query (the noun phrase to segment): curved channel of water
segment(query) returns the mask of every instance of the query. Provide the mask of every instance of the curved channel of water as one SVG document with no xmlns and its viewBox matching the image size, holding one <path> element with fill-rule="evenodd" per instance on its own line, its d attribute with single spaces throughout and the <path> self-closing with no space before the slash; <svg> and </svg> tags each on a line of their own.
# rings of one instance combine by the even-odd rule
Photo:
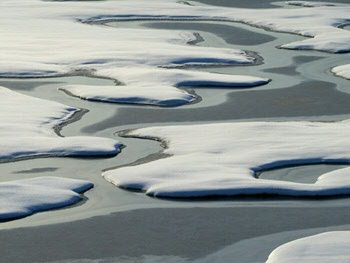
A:
<svg viewBox="0 0 350 263">
<path fill-rule="evenodd" d="M 84 205 L 69 209 L 39 214 L 20 220 L 19 224 L 8 223 L 9 227 L 17 225 L 47 222 L 56 222 L 70 220 L 69 213 L 73 214 L 72 220 L 110 212 L 145 207 L 176 206 L 211 206 L 211 204 L 199 203 L 181 203 L 142 197 L 138 194 L 121 190 L 106 182 L 101 176 L 102 170 L 131 163 L 139 159 L 161 151 L 159 143 L 148 140 L 139 140 L 131 138 L 119 138 L 115 133 L 121 130 L 159 124 L 166 124 L 194 122 L 232 121 L 252 119 L 292 119 L 335 120 L 345 118 L 350 112 L 347 94 L 342 92 L 349 92 L 346 80 L 335 77 L 327 71 L 328 67 L 342 63 L 348 58 L 347 54 L 340 56 L 318 52 L 282 50 L 275 47 L 282 44 L 300 39 L 300 36 L 272 32 L 241 24 L 209 21 L 203 26 L 200 22 L 131 21 L 118 23 L 112 22 L 108 26 L 147 27 L 174 30 L 190 30 L 199 33 L 204 40 L 196 45 L 220 47 L 238 48 L 258 53 L 264 60 L 262 64 L 254 66 L 226 67 L 214 67 L 199 69 L 206 71 L 234 74 L 248 74 L 263 77 L 271 78 L 272 82 L 267 85 L 250 89 L 204 88 L 190 88 L 203 99 L 200 103 L 171 109 L 142 106 L 135 106 L 93 102 L 77 99 L 57 90 L 60 85 L 69 84 L 83 84 L 114 85 L 112 80 L 82 76 L 71 76 L 56 78 L 34 79 L 2 79 L 0 84 L 22 93 L 89 110 L 81 119 L 63 128 L 62 135 L 66 136 L 81 135 L 90 135 L 114 138 L 123 142 L 126 146 L 118 157 L 103 159 L 53 158 L 35 159 L 12 163 L 0 164 L 4 175 L 0 179 L 4 181 L 14 179 L 34 177 L 43 174 L 65 177 L 87 179 L 95 183 L 96 187 L 85 194 L 89 200 Z M 215 206 L 239 205 L 238 201 L 228 202 L 216 202 Z M 234 33 L 252 37 L 250 40 L 235 40 Z M 283 177 L 277 174 L 274 178 Z M 62 219 L 59 214 L 65 215 Z"/>
<path fill-rule="evenodd" d="M 176 247 L 176 255 L 186 258 L 220 258 L 224 261 L 226 255 L 241 263 L 261 259 L 280 242 L 308 234 L 315 227 L 325 230 L 335 226 L 339 229 L 348 229 L 349 208 L 349 198 L 324 199 L 320 200 L 284 198 L 237 198 L 225 200 L 206 200 L 193 202 L 185 201 L 163 200 L 146 197 L 142 194 L 122 190 L 112 185 L 101 177 L 102 170 L 131 163 L 163 150 L 157 141 L 118 137 L 117 131 L 155 125 L 214 122 L 219 121 L 276 120 L 310 120 L 335 121 L 350 118 L 348 81 L 334 76 L 328 71 L 331 67 L 347 63 L 350 58 L 348 54 L 337 55 L 308 51 L 296 51 L 276 49 L 281 44 L 298 40 L 300 36 L 271 32 L 245 25 L 210 21 L 203 27 L 200 22 L 131 21 L 122 22 L 122 26 L 189 30 L 198 32 L 205 40 L 197 45 L 238 48 L 258 53 L 264 60 L 262 64 L 254 66 L 204 68 L 199 70 L 223 73 L 251 75 L 271 78 L 272 82 L 267 85 L 251 89 L 190 88 L 203 99 L 200 103 L 171 109 L 92 102 L 77 99 L 57 90 L 62 84 L 83 84 L 114 85 L 112 80 L 82 76 L 72 76 L 42 79 L 1 79 L 0 85 L 25 94 L 55 101 L 89 110 L 81 119 L 63 128 L 62 136 L 87 135 L 108 137 L 122 141 L 126 146 L 118 156 L 111 158 L 40 158 L 0 164 L 2 174 L 0 180 L 4 181 L 48 175 L 89 180 L 95 184 L 95 188 L 86 193 L 87 202 L 73 207 L 41 213 L 22 219 L 1 224 L 1 229 L 13 229 L 0 236 L 9 247 L 4 250 L 8 255 L 9 262 L 22 262 L 11 259 L 11 253 L 30 237 L 31 242 L 39 244 L 43 233 L 54 240 L 56 232 L 64 230 L 67 235 L 74 233 L 83 239 L 73 238 L 66 244 L 85 241 L 85 251 L 76 250 L 77 255 L 69 254 L 61 244 L 56 250 L 62 252 L 60 259 L 80 259 L 86 254 L 95 259 L 125 255 L 138 258 L 146 253 L 133 248 L 133 242 L 141 248 L 140 237 L 145 235 L 149 255 L 160 255 Z M 263 173 L 264 178 L 287 180 L 312 183 L 318 175 L 324 172 L 340 168 L 340 166 L 309 166 L 296 168 L 280 169 Z M 128 243 L 129 248 L 104 251 L 95 244 L 103 236 L 94 236 L 92 228 L 112 239 L 121 244 Z M 190 249 L 179 242 L 169 242 L 161 252 L 157 246 L 171 236 L 180 238 L 177 234 L 187 238 L 191 235 L 204 242 Z M 235 42 L 234 30 L 243 34 L 253 34 L 251 42 Z M 250 252 L 262 238 L 264 244 L 256 254 Z M 183 226 L 177 233 L 169 231 L 174 224 Z M 28 262 L 36 262 L 37 257 L 26 254 Z M 236 224 L 246 226 L 239 230 L 231 226 Z M 46 259 L 52 260 L 46 251 L 41 257 Z M 131 238 L 126 230 L 137 231 Z M 228 251 L 219 250 L 234 243 Z M 148 227 L 154 230 L 146 233 L 141 231 Z M 223 238 L 210 240 L 213 236 L 220 237 L 220 232 Z M 204 224 L 203 217 L 212 228 Z M 132 224 L 143 227 L 132 228 Z M 109 23 L 114 27 L 121 24 Z M 174 208 L 194 208 L 192 210 Z M 328 216 L 331 210 L 332 219 Z M 191 232 L 198 227 L 199 231 Z M 42 226 L 37 228 L 29 226 Z"/>
</svg>

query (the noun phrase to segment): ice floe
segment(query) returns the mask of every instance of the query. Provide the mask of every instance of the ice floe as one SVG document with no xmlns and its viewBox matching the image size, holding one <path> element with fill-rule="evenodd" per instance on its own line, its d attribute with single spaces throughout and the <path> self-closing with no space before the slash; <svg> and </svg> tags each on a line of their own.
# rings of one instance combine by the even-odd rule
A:
<svg viewBox="0 0 350 263">
<path fill-rule="evenodd" d="M 201 72 L 175 69 L 171 70 L 165 69 L 152 69 L 141 68 L 136 71 L 128 68 L 122 69 L 113 69 L 96 71 L 101 76 L 112 78 L 117 78 L 124 85 L 114 86 L 98 86 L 76 85 L 64 86 L 60 88 L 70 94 L 84 99 L 100 101 L 124 103 L 130 103 L 145 104 L 163 106 L 177 106 L 188 103 L 193 102 L 197 97 L 175 87 L 180 86 L 204 86 L 246 87 L 252 87 L 265 84 L 270 80 L 267 79 L 249 76 L 229 75 Z"/>
<path fill-rule="evenodd" d="M 266 263 L 292 263 L 296 262 L 301 263 L 320 263 L 318 262 L 331 263 L 336 262 L 345 263 L 350 261 L 350 252 L 349 248 L 350 244 L 350 231 L 337 231 L 335 232 L 327 232 L 316 235 L 295 240 L 287 243 L 275 249 L 270 255 Z"/>
<path fill-rule="evenodd" d="M 344 77 L 342 78 L 350 79 L 350 64 L 345 64 L 347 65 L 343 65 L 332 68 L 331 71 L 337 76 Z"/>
<path fill-rule="evenodd" d="M 93 187 L 93 184 L 89 182 L 81 180 L 69 179 L 54 177 L 38 177 L 33 179 L 27 179 L 0 183 L 0 220 L 7 220 L 27 216 L 37 212 L 71 205 L 81 200 L 80 193 L 84 192 Z"/>
<path fill-rule="evenodd" d="M 54 102 L 36 98 L 21 94 L 10 90 L 4 87 L 0 87 L 0 96 L 2 100 L 0 107 L 0 161 L 7 161 L 15 159 L 39 156 L 87 156 L 114 155 L 118 153 L 121 144 L 114 140 L 106 138 L 78 136 L 70 137 L 62 137 L 58 136 L 57 131 L 58 127 L 71 118 L 80 110 Z"/>
<path fill-rule="evenodd" d="M 167 148 L 163 152 L 166 158 L 133 166 L 117 168 L 103 173 L 105 179 L 122 188 L 142 190 L 147 194 L 153 196 L 177 197 L 224 196 L 266 194 L 271 194 L 295 196 L 320 196 L 350 194 L 349 167 L 321 175 L 315 184 L 308 184 L 260 179 L 255 178 L 257 171 L 289 165 L 319 163 L 350 162 L 350 143 L 348 139 L 350 132 L 350 125 L 348 121 L 334 123 L 304 122 L 255 122 L 211 124 L 180 126 L 151 127 L 130 131 L 127 135 L 145 138 L 159 138 L 167 144 Z"/>
</svg>

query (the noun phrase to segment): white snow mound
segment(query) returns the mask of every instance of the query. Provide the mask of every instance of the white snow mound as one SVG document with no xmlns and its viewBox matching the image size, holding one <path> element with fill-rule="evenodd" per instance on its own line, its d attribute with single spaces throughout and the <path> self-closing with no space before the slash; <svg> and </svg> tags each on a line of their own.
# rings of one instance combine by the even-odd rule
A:
<svg viewBox="0 0 350 263">
<path fill-rule="evenodd" d="M 344 77 L 342 78 L 350 79 L 350 64 L 345 64 L 347 65 L 343 65 L 332 68 L 331 72 L 332 71 L 336 76 Z"/>
<path fill-rule="evenodd" d="M 21 94 L 10 90 L 4 87 L 0 87 L 0 96 L 2 100 L 0 107 L 0 161 L 7 161 L 19 158 L 23 158 L 39 156 L 84 156 L 113 155 L 118 153 L 121 144 L 114 140 L 105 138 L 80 136 L 72 137 L 61 137 L 56 134 L 55 129 L 73 116 L 73 114 L 80 110 L 54 102 L 36 98 Z"/>
<path fill-rule="evenodd" d="M 270 255 L 266 263 L 320 263 L 318 262 L 327 263 L 346 263 L 350 262 L 350 231 L 337 231 L 333 232 L 327 232 L 289 242 L 275 249 Z"/>
<path fill-rule="evenodd" d="M 308 184 L 260 179 L 255 178 L 255 172 L 271 168 L 278 168 L 286 165 L 339 162 L 350 162 L 350 142 L 347 138 L 350 134 L 350 126 L 348 122 L 330 123 L 306 122 L 249 122 L 178 126 L 151 127 L 131 131 L 127 135 L 143 137 L 159 138 L 168 144 L 164 152 L 169 157 L 138 165 L 119 168 L 102 173 L 104 178 L 121 188 L 142 190 L 147 194 L 153 196 L 177 197 L 226 196 L 241 195 L 272 194 L 296 196 L 306 196 L 350 194 L 350 169 L 346 168 L 322 175 L 315 184 Z"/>
<path fill-rule="evenodd" d="M 179 86 L 215 86 L 236 87 L 243 88 L 252 87 L 268 83 L 269 79 L 248 76 L 234 75 L 228 75 L 202 72 L 174 69 L 163 69 L 141 68 L 136 71 L 131 68 L 115 69 L 97 71 L 98 75 L 116 79 L 124 85 L 116 86 L 102 86 L 70 85 L 59 88 L 74 96 L 89 100 L 123 103 L 129 103 L 144 104 L 162 106 L 177 106 L 193 102 L 197 98 L 190 94 L 183 90 L 175 88 Z M 143 81 L 138 81 L 140 77 Z"/>
<path fill-rule="evenodd" d="M 0 183 L 0 220 L 6 220 L 18 218 L 30 215 L 36 212 L 57 208 L 68 206 L 78 202 L 82 199 L 79 193 L 84 192 L 93 187 L 93 184 L 89 182 L 81 180 L 69 179 L 54 177 L 36 177 L 38 178 L 4 182 Z"/>
<path fill-rule="evenodd" d="M 192 102 L 195 100 L 195 96 L 176 88 L 160 86 L 148 86 L 144 87 L 140 86 L 99 86 L 77 85 L 63 86 L 60 89 L 74 96 L 93 101 L 110 102 L 121 103 L 140 104 L 162 106 L 178 106 Z"/>
</svg>

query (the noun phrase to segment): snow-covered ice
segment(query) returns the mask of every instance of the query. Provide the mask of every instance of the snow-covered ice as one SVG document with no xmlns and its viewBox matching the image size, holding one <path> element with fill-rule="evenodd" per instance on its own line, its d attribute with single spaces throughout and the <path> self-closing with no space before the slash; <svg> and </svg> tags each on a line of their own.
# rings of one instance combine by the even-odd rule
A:
<svg viewBox="0 0 350 263">
<path fill-rule="evenodd" d="M 345 64 L 347 65 L 343 65 L 335 67 L 331 69 L 332 73 L 333 73 L 337 76 L 344 77 L 342 78 L 350 79 L 350 64 Z"/>
<path fill-rule="evenodd" d="M 121 144 L 114 140 L 106 138 L 80 136 L 68 137 L 59 137 L 55 131 L 59 125 L 61 125 L 80 110 L 54 102 L 36 98 L 21 94 L 10 90 L 4 87 L 0 87 L 0 96 L 2 100 L 0 107 L 0 161 L 6 161 L 21 158 L 40 156 L 86 156 L 113 155 L 118 153 Z"/>
<path fill-rule="evenodd" d="M 345 263 L 350 262 L 350 231 L 337 231 L 333 232 L 327 232 L 289 242 L 275 249 L 270 255 L 266 263 L 320 263 L 318 262 L 327 263 L 335 263 L 333 262 Z"/>
<path fill-rule="evenodd" d="M 81 180 L 69 179 L 54 177 L 39 177 L 32 179 L 26 179 L 0 183 L 0 220 L 7 220 L 27 216 L 37 212 L 67 206 L 76 203 L 82 199 L 79 193 L 82 193 L 93 187 L 93 184 L 89 182 Z"/>
<path fill-rule="evenodd" d="M 175 69 L 171 70 L 165 69 L 147 69 L 143 67 L 136 71 L 132 68 L 128 68 L 104 70 L 98 71 L 98 74 L 111 78 L 117 78 L 124 85 L 114 86 L 99 86 L 77 85 L 64 86 L 60 88 L 70 94 L 84 99 L 100 101 L 124 103 L 130 103 L 145 104 L 163 106 L 176 106 L 189 103 L 194 101 L 196 97 L 176 87 L 181 86 L 206 86 L 247 87 L 252 87 L 268 83 L 269 79 L 248 76 L 232 75 L 227 75 Z"/>
<path fill-rule="evenodd" d="M 195 96 L 179 89 L 161 86 L 153 87 L 155 86 L 108 86 L 74 85 L 61 87 L 60 89 L 66 91 L 67 93 L 80 98 L 94 101 L 109 102 L 122 103 L 139 104 L 163 106 L 178 106 L 195 101 Z"/>
<path fill-rule="evenodd" d="M 134 98 L 134 94 L 142 87 L 153 89 L 157 88 L 159 93 L 165 91 L 159 97 L 170 96 L 167 101 L 191 102 L 194 96 L 175 90 L 174 84 L 186 83 L 186 76 L 173 72 L 173 68 L 192 65 L 215 65 L 252 64 L 255 59 L 241 50 L 222 48 L 201 47 L 187 44 L 196 39 L 196 34 L 188 31 L 125 28 L 122 24 L 116 28 L 95 24 L 109 21 L 145 19 L 149 20 L 170 19 L 203 20 L 215 20 L 240 22 L 277 31 L 299 34 L 310 37 L 301 41 L 283 44 L 281 48 L 296 49 L 312 49 L 331 52 L 348 52 L 350 48 L 350 32 L 339 27 L 350 22 L 350 5 L 323 5 L 291 0 L 290 4 L 314 7 L 310 8 L 296 6 L 289 8 L 262 9 L 258 10 L 197 5 L 190 6 L 174 0 L 170 1 L 153 0 L 145 1 L 136 0 L 120 1 L 72 1 L 6 0 L 1 2 L 0 32 L 1 36 L 0 49 L 6 51 L 0 54 L 0 77 L 30 77 L 53 76 L 73 73 L 83 69 L 95 75 L 114 78 L 129 87 L 130 93 L 127 97 Z M 228 81 L 226 75 L 207 75 L 206 80 L 213 85 L 232 83 L 236 81 L 244 86 L 255 86 L 254 77 L 248 77 L 243 81 L 232 76 Z M 114 100 L 120 97 L 108 92 L 99 93 L 102 89 L 90 87 L 89 94 L 76 94 L 74 95 L 93 99 Z M 174 82 L 163 85 L 164 75 L 179 78 Z M 154 100 L 157 105 L 159 98 L 140 97 L 141 103 L 149 103 Z M 257 84 L 266 83 L 266 79 L 260 79 Z M 195 76 L 195 72 L 188 72 L 189 75 Z M 138 101 L 138 96 L 133 102 Z"/>
<path fill-rule="evenodd" d="M 0 75 L 25 77 L 38 76 L 46 76 L 69 73 L 75 70 L 83 69 L 92 71 L 98 69 L 128 67 L 132 70 L 138 70 L 139 66 L 172 66 L 220 64 L 250 64 L 255 60 L 241 50 L 188 46 L 187 42 L 195 40 L 197 36 L 192 32 L 143 29 L 115 28 L 104 26 L 97 26 L 81 23 L 84 21 L 95 22 L 101 17 L 118 15 L 125 17 L 134 11 L 149 13 L 150 19 L 157 12 L 169 9 L 173 13 L 181 12 L 183 5 L 173 2 L 165 3 L 161 1 L 113 1 L 91 2 L 47 2 L 37 0 L 1 1 L 1 7 L 3 14 L 0 19 L 0 25 L 2 33 L 1 49 L 7 52 L 0 55 Z M 191 9 L 185 12 L 190 13 Z"/>
<path fill-rule="evenodd" d="M 133 166 L 117 168 L 103 173 L 105 179 L 122 188 L 142 190 L 148 195 L 170 197 L 230 196 L 237 195 L 272 194 L 296 196 L 319 196 L 350 194 L 350 169 L 346 168 L 321 175 L 315 184 L 308 184 L 260 179 L 256 179 L 255 172 L 271 168 L 281 167 L 287 165 L 341 162 L 350 163 L 350 143 L 348 139 L 350 132 L 350 125 L 348 121 L 333 123 L 307 122 L 253 122 L 154 127 L 133 130 L 128 133 L 129 136 L 159 138 L 167 144 L 167 148 L 163 152 L 167 157 L 154 161 Z"/>
</svg>

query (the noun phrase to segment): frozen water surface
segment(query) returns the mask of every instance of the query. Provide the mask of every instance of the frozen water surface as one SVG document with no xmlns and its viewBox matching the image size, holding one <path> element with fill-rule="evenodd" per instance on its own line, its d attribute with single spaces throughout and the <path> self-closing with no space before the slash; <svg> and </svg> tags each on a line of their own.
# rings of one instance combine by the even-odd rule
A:
<svg viewBox="0 0 350 263">
<path fill-rule="evenodd" d="M 14 180 L 34 179 L 38 176 L 52 176 L 68 179 L 87 180 L 95 185 L 94 190 L 86 192 L 87 200 L 83 205 L 33 215 L 20 220 L 2 223 L 2 228 L 14 229 L 1 232 L 6 244 L 0 261 L 9 262 L 41 262 L 50 261 L 87 262 L 142 261 L 227 262 L 263 262 L 276 247 L 293 240 L 327 231 L 348 230 L 347 198 L 322 199 L 272 198 L 244 198 L 183 202 L 146 198 L 143 193 L 123 191 L 109 183 L 100 176 L 104 170 L 119 166 L 123 172 L 132 164 L 141 167 L 158 161 L 162 147 L 157 141 L 120 137 L 114 132 L 157 125 L 197 124 L 209 122 L 283 121 L 327 121 L 326 126 L 338 128 L 339 121 L 349 119 L 347 67 L 349 56 L 330 53 L 349 52 L 348 30 L 345 25 L 350 21 L 347 1 L 335 1 L 343 5 L 320 4 L 315 1 L 271 4 L 267 1 L 215 1 L 219 7 L 203 6 L 199 2 L 153 1 L 1 1 L 2 50 L 0 69 L 2 76 L 23 78 L 44 76 L 57 78 L 35 79 L 2 79 L 0 85 L 19 93 L 65 105 L 69 108 L 89 110 L 59 132 L 66 137 L 89 136 L 89 143 L 100 137 L 109 142 L 119 141 L 126 146 L 116 158 L 39 158 L 1 164 L 2 172 L 0 180 L 4 183 Z M 115 89 L 117 85 L 144 87 L 151 86 L 158 92 L 175 89 L 179 94 L 196 98 L 196 103 L 170 109 L 102 103 L 81 100 L 59 91 L 60 87 L 79 87 L 79 92 L 84 92 L 83 87 L 95 88 L 92 95 L 105 86 Z M 264 86 L 233 90 L 220 86 L 226 78 L 233 79 L 234 74 L 273 80 Z M 200 72 L 218 73 L 221 83 L 215 87 L 182 86 L 185 79 Z M 293 178 L 314 188 L 314 179 L 327 171 L 321 166 L 316 169 L 301 167 L 290 171 Z M 347 169 L 338 169 L 321 177 L 326 187 L 337 184 L 343 190 L 347 182 Z M 243 30 L 236 34 L 252 35 L 252 43 L 235 41 L 227 36 L 232 25 Z M 334 146 L 347 136 L 344 130 L 345 136 L 332 136 L 335 140 L 324 139 L 319 146 L 327 146 L 323 157 L 335 150 Z M 52 253 L 32 247 L 33 255 L 19 250 L 34 241 L 53 248 Z M 345 161 L 345 150 L 339 145 L 336 161 Z M 274 171 L 273 179 L 284 178 L 285 169 Z M 294 154 L 305 154 L 307 149 L 302 144 Z M 267 184 L 290 185 L 289 183 L 270 180 Z M 206 81 L 214 81 L 216 74 L 206 74 Z M 295 35 L 265 31 L 261 27 Z M 134 234 L 135 249 L 130 246 L 130 238 Z M 53 121 L 45 131 L 53 133 Z M 202 146 L 207 148 L 212 141 L 210 137 Z M 140 236 L 147 237 L 147 242 L 140 243 Z M 78 248 L 77 243 L 81 249 L 67 250 L 66 246 Z M 47 110 L 49 119 L 56 115 Z M 116 242 L 106 244 L 106 237 Z M 253 27 L 229 21 L 248 23 Z M 150 229 L 163 230 L 150 233 Z M 229 158 L 223 157 L 219 162 L 223 162 Z M 257 53 L 263 60 L 257 61 Z M 191 142 L 182 149 L 190 148 Z M 252 178 L 253 182 L 264 180 Z M 84 232 L 86 238 L 79 239 Z M 194 235 L 200 242 L 193 241 Z M 213 1 L 201 0 L 207 4 Z M 206 207 L 201 210 L 192 207 Z M 260 137 L 258 132 L 252 137 Z"/>
</svg>

